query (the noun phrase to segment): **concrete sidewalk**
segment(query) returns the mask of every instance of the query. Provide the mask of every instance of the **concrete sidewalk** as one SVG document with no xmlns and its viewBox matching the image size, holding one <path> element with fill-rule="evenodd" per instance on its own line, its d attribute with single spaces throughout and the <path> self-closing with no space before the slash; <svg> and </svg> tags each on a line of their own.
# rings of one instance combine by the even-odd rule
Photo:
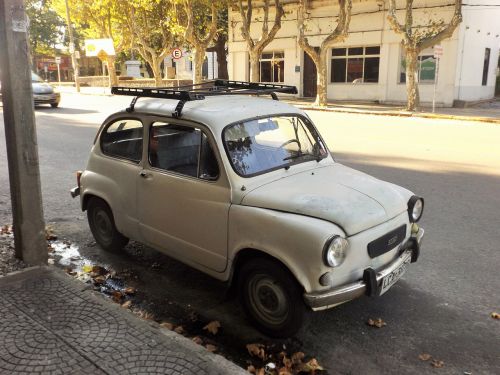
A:
<svg viewBox="0 0 500 375">
<path fill-rule="evenodd" d="M 357 102 L 329 101 L 327 107 L 321 108 L 314 106 L 314 99 L 304 98 L 291 98 L 287 96 L 279 96 L 282 101 L 292 104 L 304 110 L 313 110 L 360 114 L 392 116 L 432 118 L 439 119 L 448 119 L 468 121 L 477 121 L 495 123 L 500 124 L 500 98 L 470 107 L 464 108 L 459 108 L 437 107 L 435 113 L 432 113 L 432 108 L 426 107 L 422 107 L 419 111 L 411 112 L 405 111 L 404 106 L 391 105 L 368 102 Z M 110 88 L 106 87 L 81 87 L 80 94 L 87 95 L 103 95 L 107 96 L 111 95 Z M 75 88 L 70 86 L 63 86 L 58 90 L 64 94 L 77 94 Z"/>
<path fill-rule="evenodd" d="M 106 301 L 103 297 L 90 290 L 86 285 L 67 276 L 61 271 L 51 267 L 36 267 L 0 278 L 0 373 L 17 374 L 135 374 L 139 373 L 158 374 L 246 374 L 244 370 L 220 356 L 210 353 L 206 349 L 175 333 L 159 327 L 157 323 L 141 320 L 117 305 Z"/>
</svg>

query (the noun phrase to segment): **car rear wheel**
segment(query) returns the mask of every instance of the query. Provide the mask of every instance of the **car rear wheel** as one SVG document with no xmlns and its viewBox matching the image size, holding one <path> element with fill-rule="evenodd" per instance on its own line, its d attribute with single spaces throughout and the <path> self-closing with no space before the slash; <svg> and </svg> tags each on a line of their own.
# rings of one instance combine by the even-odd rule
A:
<svg viewBox="0 0 500 375">
<path fill-rule="evenodd" d="M 239 290 L 241 302 L 247 315 L 257 328 L 264 333 L 272 337 L 291 337 L 301 328 L 305 311 L 305 305 L 302 299 L 302 289 L 289 271 L 276 261 L 258 257 L 247 262 L 241 267 L 239 278 Z"/>
<path fill-rule="evenodd" d="M 53 108 L 55 108 L 59 106 L 59 103 L 52 103 L 49 105 Z"/>
<path fill-rule="evenodd" d="M 97 243 L 105 250 L 112 251 L 116 251 L 120 250 L 128 243 L 129 239 L 121 234 L 116 228 L 112 212 L 106 202 L 101 199 L 93 197 L 88 203 L 87 210 L 87 217 L 91 231 Z"/>
</svg>

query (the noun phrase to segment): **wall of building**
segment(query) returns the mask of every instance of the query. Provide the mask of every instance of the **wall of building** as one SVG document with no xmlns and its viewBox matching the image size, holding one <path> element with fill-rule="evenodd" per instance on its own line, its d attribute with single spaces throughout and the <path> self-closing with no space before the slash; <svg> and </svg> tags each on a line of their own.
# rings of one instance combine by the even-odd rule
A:
<svg viewBox="0 0 500 375">
<path fill-rule="evenodd" d="M 361 100 L 394 103 L 404 103 L 406 99 L 406 85 L 400 82 L 402 56 L 401 37 L 390 29 L 387 19 L 387 2 L 365 1 L 355 1 L 353 5 L 349 37 L 335 47 L 380 46 L 379 75 L 378 83 L 328 83 L 328 98 L 338 100 Z M 477 100 L 484 97 L 491 97 L 495 86 L 483 88 L 472 85 L 472 78 L 477 72 L 479 49 L 484 54 L 484 37 L 480 42 L 471 40 L 465 47 L 464 61 L 468 63 L 459 66 L 461 28 L 449 39 L 441 43 L 444 53 L 441 59 L 436 91 L 436 101 L 438 105 L 451 106 L 458 95 L 457 80 L 461 73 L 461 83 L 471 87 L 461 89 L 461 99 L 466 100 Z M 283 51 L 285 56 L 285 83 L 297 86 L 302 96 L 303 68 L 303 53 L 297 44 L 297 5 L 293 3 L 285 6 L 286 16 L 276 37 L 264 51 Z M 232 11 L 229 17 L 229 44 L 228 67 L 230 78 L 238 80 L 249 80 L 248 48 L 240 33 L 241 21 L 239 13 Z M 313 1 L 306 32 L 311 45 L 318 46 L 336 25 L 336 20 L 332 15 L 338 14 L 338 8 L 332 1 Z M 415 0 L 414 5 L 414 25 L 426 25 L 430 19 L 442 19 L 446 22 L 452 18 L 453 9 L 449 0 Z M 422 82 L 419 85 L 421 100 L 424 104 L 432 103 L 434 84 Z M 474 25 L 481 25 L 485 20 L 480 18 L 486 11 L 470 11 L 464 7 L 464 19 Z M 492 53 L 490 65 L 492 75 L 495 71 L 498 58 L 498 47 L 492 48 Z M 252 34 L 257 40 L 262 23 L 255 22 L 252 27 Z M 396 12 L 400 23 L 404 21 L 405 11 Z M 500 18 L 500 8 L 496 8 L 490 17 Z M 254 10 L 254 18 L 262 18 L 262 10 Z M 425 50 L 424 55 L 433 55 L 433 49 Z M 398 8 L 404 8 L 404 1 L 398 1 Z M 330 81 L 331 66 L 329 62 L 328 67 L 328 77 Z M 468 59 L 474 60 L 473 67 Z M 269 18 L 272 23 L 273 17 L 272 13 Z M 498 20 L 495 27 L 500 27 Z"/>
<path fill-rule="evenodd" d="M 496 74 L 498 65 L 500 45 L 500 7 L 498 1 L 494 0 L 481 0 L 480 4 L 489 5 L 491 6 L 464 6 L 463 11 L 463 22 L 460 27 L 460 44 L 457 55 L 457 70 L 454 95 L 457 100 L 472 101 L 487 99 L 492 98 L 495 92 Z M 487 84 L 482 86 L 483 71 L 485 51 L 489 47 L 491 51 L 487 76 Z"/>
</svg>

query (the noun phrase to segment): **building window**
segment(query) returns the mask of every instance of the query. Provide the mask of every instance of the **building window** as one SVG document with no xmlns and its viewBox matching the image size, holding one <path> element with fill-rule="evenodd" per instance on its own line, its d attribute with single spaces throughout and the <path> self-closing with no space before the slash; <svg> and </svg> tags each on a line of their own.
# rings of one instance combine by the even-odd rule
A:
<svg viewBox="0 0 500 375">
<path fill-rule="evenodd" d="M 489 66 L 490 54 L 491 50 L 490 48 L 486 48 L 485 50 L 485 54 L 484 59 L 483 66 L 482 85 L 485 86 L 487 85 L 488 76 Z"/>
<path fill-rule="evenodd" d="M 418 82 L 427 83 L 434 83 L 435 79 L 436 67 L 436 60 L 433 55 L 424 54 L 419 56 L 418 57 L 418 71 L 417 78 Z M 406 60 L 403 55 L 401 59 L 400 74 L 400 83 L 406 83 Z"/>
<path fill-rule="evenodd" d="M 284 52 L 270 52 L 261 54 L 260 63 L 260 82 L 284 82 Z"/>
<path fill-rule="evenodd" d="M 331 83 L 356 83 L 360 82 L 377 83 L 379 79 L 380 45 L 370 47 L 360 47 L 338 48 L 332 49 L 331 72 Z"/>
</svg>

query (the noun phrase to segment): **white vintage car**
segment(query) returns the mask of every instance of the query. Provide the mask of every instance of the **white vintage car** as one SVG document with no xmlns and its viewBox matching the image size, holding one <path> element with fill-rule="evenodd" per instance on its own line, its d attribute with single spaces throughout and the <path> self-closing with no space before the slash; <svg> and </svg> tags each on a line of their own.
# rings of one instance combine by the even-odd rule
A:
<svg viewBox="0 0 500 375">
<path fill-rule="evenodd" d="M 113 88 L 115 94 L 136 95 L 130 107 L 107 118 L 97 134 L 86 170 L 78 175 L 78 186 L 72 190 L 72 196 L 80 196 L 81 208 L 87 211 L 89 226 L 98 244 L 105 250 L 119 250 L 131 239 L 148 245 L 216 278 L 234 286 L 251 321 L 263 332 L 271 336 L 282 337 L 293 335 L 300 328 L 306 307 L 317 310 L 330 308 L 363 295 L 378 296 L 384 293 L 403 275 L 409 264 L 417 260 L 424 231 L 416 224 L 423 212 L 423 199 L 401 187 L 375 178 L 335 162 L 321 136 L 306 113 L 280 101 L 249 96 L 244 94 L 271 94 L 276 100 L 275 92 L 295 93 L 295 87 L 230 81 L 216 81 L 204 86 L 187 89 L 147 89 Z"/>
</svg>

